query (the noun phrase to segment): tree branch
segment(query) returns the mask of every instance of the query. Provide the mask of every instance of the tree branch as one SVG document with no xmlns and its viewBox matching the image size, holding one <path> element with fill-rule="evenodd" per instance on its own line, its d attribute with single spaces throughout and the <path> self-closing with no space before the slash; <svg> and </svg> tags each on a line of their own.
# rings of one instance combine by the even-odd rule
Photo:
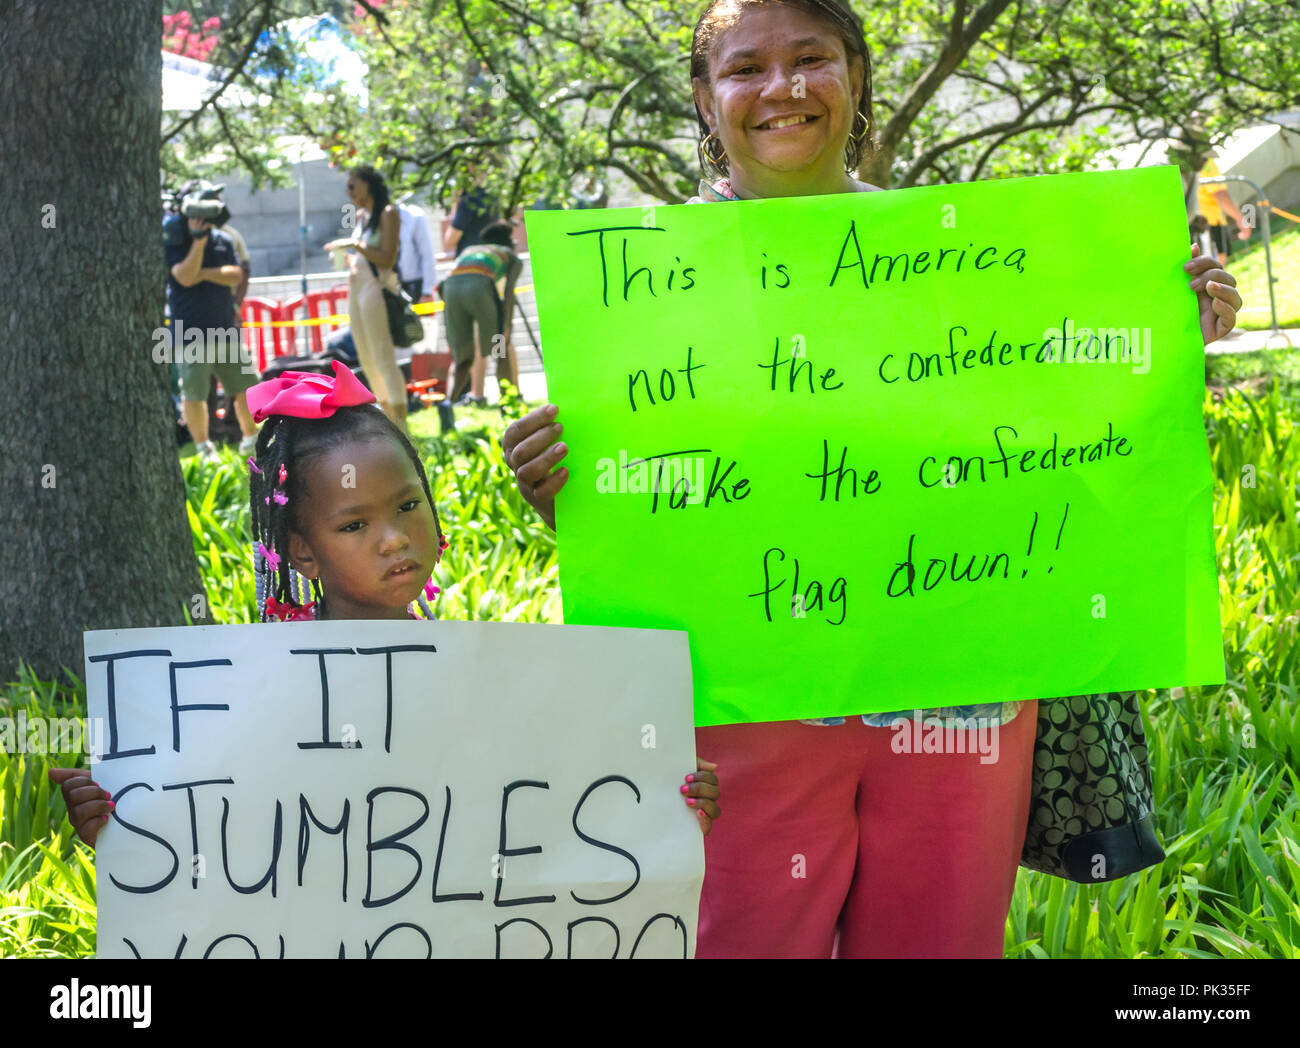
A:
<svg viewBox="0 0 1300 1048">
<path fill-rule="evenodd" d="M 359 5 L 364 8 L 369 15 L 374 18 L 378 30 L 382 38 L 395 53 L 403 57 L 409 57 L 406 52 L 395 44 L 388 35 L 386 28 L 388 21 L 388 16 L 374 7 L 368 0 L 355 0 Z"/>
<path fill-rule="evenodd" d="M 516 143 L 537 141 L 534 136 L 517 136 L 506 138 L 464 138 L 455 140 L 432 152 L 423 152 L 415 154 L 392 152 L 388 154 L 395 160 L 404 160 L 420 166 L 433 166 L 442 160 L 452 158 L 456 152 L 478 147 L 508 146 Z"/>
<path fill-rule="evenodd" d="M 1009 4 L 1011 0 L 987 0 L 964 27 L 954 18 L 948 39 L 939 55 L 924 74 L 909 90 L 881 132 L 878 140 L 883 147 L 895 150 L 918 113 L 961 63 L 973 45 L 996 20 Z M 964 2 L 957 5 L 964 10 Z"/>
<path fill-rule="evenodd" d="M 631 138 L 615 139 L 612 144 L 615 149 L 638 148 L 663 155 L 675 173 L 687 178 L 696 177 L 687 163 L 682 160 L 681 156 L 661 143 L 653 140 Z"/>
<path fill-rule="evenodd" d="M 1121 107 L 1106 104 L 1076 110 L 1072 107 L 1071 111 L 1061 118 L 1031 122 L 1005 130 L 997 141 L 986 150 L 967 180 L 972 182 L 994 150 L 1007 141 L 1021 134 L 1035 130 L 1043 130 L 1070 126 L 1081 117 L 1091 112 L 1111 110 L 1118 111 Z M 918 170 L 915 165 L 909 172 L 907 178 L 900 183 L 900 188 L 915 184 L 907 179 L 918 177 L 923 172 L 924 168 Z M 987 132 L 973 138 L 967 135 L 967 142 L 994 132 L 991 127 Z M 937 163 L 926 164 L 938 168 Z M 946 150 L 939 150 L 940 154 Z"/>
<path fill-rule="evenodd" d="M 212 109 L 221 125 L 224 132 L 226 141 L 230 146 L 236 156 L 251 174 L 264 169 L 266 165 L 256 164 L 242 152 L 238 144 L 237 138 L 228 125 L 226 112 L 218 106 Z"/>
<path fill-rule="evenodd" d="M 643 191 L 668 203 L 680 203 L 684 201 L 683 197 L 668 187 L 652 172 L 643 171 L 632 167 L 625 162 L 611 157 L 603 161 L 606 165 L 620 171 L 624 174 Z"/>
<path fill-rule="evenodd" d="M 920 154 L 914 161 L 900 182 L 900 187 L 913 185 L 923 170 L 932 165 L 935 159 L 947 152 L 973 141 L 1010 130 L 1014 130 L 1024 126 L 1025 119 L 1053 98 L 1060 95 L 1060 89 L 1055 88 L 1042 95 L 1013 119 L 981 128 L 935 144 Z"/>
</svg>

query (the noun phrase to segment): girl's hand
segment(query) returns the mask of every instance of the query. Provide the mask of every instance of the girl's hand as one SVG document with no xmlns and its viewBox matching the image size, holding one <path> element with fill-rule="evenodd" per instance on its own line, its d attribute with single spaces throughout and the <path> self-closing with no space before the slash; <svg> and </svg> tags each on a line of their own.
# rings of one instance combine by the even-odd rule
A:
<svg viewBox="0 0 1300 1048">
<path fill-rule="evenodd" d="M 115 806 L 108 792 L 99 787 L 90 777 L 87 770 L 74 768 L 51 768 L 48 775 L 52 783 L 59 785 L 68 811 L 69 820 L 80 838 L 88 845 L 94 848 L 98 832 L 106 825 Z"/>
<path fill-rule="evenodd" d="M 557 442 L 563 427 L 554 421 L 558 413 L 556 405 L 548 404 L 530 412 L 511 424 L 501 440 L 506 464 L 514 471 L 519 489 L 525 500 L 536 509 L 548 526 L 555 528 L 554 503 L 556 493 L 563 487 L 569 476 L 567 466 L 550 471 L 567 455 L 567 445 Z"/>
<path fill-rule="evenodd" d="M 696 811 L 701 831 L 705 836 L 710 832 L 712 821 L 720 817 L 721 811 L 717 803 L 720 796 L 719 781 L 716 774 L 717 765 L 697 757 L 697 773 L 685 775 L 686 785 L 681 786 L 681 791 L 687 804 Z"/>
<path fill-rule="evenodd" d="M 1200 256 L 1200 244 L 1192 244 L 1191 251 L 1193 258 L 1184 264 L 1184 269 L 1192 275 L 1191 288 L 1197 292 L 1198 310 L 1204 342 L 1206 346 L 1229 333 L 1235 326 L 1236 313 L 1242 307 L 1242 300 L 1236 289 L 1236 280 L 1231 274 L 1218 267 L 1216 258 Z"/>
</svg>

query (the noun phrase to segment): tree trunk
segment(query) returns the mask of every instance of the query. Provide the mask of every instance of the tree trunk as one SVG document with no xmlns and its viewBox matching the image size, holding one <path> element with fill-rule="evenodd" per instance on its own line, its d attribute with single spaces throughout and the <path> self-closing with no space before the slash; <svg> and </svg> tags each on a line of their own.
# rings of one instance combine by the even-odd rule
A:
<svg viewBox="0 0 1300 1048">
<path fill-rule="evenodd" d="M 43 675 L 54 675 L 62 665 L 83 676 L 82 630 L 180 624 L 202 586 L 188 525 L 165 366 L 153 362 L 154 333 L 163 323 L 165 273 L 160 232 L 161 1 L 9 0 L 0 9 L 0 162 L 7 178 L 0 200 L 0 319 L 5 337 L 0 362 L 0 683 L 13 679 L 20 658 Z"/>
</svg>

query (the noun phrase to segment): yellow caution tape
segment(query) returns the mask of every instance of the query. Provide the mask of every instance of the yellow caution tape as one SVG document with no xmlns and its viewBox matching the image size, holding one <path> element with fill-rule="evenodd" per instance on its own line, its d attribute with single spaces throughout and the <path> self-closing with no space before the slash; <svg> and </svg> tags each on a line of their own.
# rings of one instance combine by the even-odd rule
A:
<svg viewBox="0 0 1300 1048">
<path fill-rule="evenodd" d="M 277 328 L 318 326 L 326 324 L 338 325 L 350 322 L 350 314 L 333 314 L 325 317 L 299 319 L 286 321 L 243 321 L 241 326 L 251 328 Z M 416 314 L 430 314 L 442 311 L 445 307 L 445 303 L 439 301 L 431 303 L 416 303 L 411 306 Z M 534 290 L 532 284 L 518 286 L 515 290 L 518 293 Z"/>
</svg>

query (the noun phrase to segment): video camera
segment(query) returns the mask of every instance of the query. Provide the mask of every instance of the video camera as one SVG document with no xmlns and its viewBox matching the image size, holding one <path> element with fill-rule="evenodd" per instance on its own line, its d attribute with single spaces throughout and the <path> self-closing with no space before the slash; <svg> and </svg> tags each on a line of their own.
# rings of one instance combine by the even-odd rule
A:
<svg viewBox="0 0 1300 1048">
<path fill-rule="evenodd" d="M 181 205 L 181 214 L 187 218 L 194 218 L 207 220 L 215 225 L 223 224 L 221 220 L 224 212 L 225 219 L 229 219 L 229 211 L 221 200 L 191 195 L 184 198 Z"/>
<path fill-rule="evenodd" d="M 230 220 L 231 214 L 219 194 L 226 188 L 221 184 L 216 185 L 200 180 L 194 180 L 181 188 L 182 197 L 179 214 L 173 212 L 165 215 L 163 222 L 163 237 L 165 246 L 183 246 L 191 242 L 192 236 L 188 223 L 190 218 L 206 220 L 218 228 Z"/>
</svg>

